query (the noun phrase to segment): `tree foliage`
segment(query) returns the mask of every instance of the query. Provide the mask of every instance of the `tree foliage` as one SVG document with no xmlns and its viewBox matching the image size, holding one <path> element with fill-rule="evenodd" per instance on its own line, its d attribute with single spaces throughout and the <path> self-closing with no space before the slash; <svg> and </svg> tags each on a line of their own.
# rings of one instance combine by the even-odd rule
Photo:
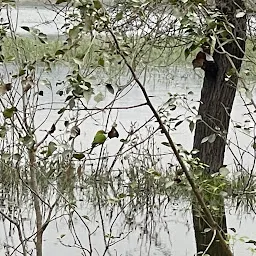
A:
<svg viewBox="0 0 256 256">
<path fill-rule="evenodd" d="M 100 216 L 104 245 L 104 256 L 113 245 L 126 237 L 132 230 L 132 224 L 126 234 L 114 235 L 113 227 L 122 213 L 126 213 L 127 221 L 134 218 L 134 209 L 147 205 L 147 219 L 153 207 L 156 196 L 170 198 L 173 191 L 187 199 L 192 196 L 183 189 L 191 191 L 206 216 L 208 225 L 229 255 L 230 249 L 225 242 L 226 236 L 216 223 L 215 215 L 219 212 L 209 202 L 215 205 L 223 203 L 223 197 L 233 196 L 240 207 L 243 195 L 252 203 L 255 184 L 253 173 L 255 163 L 245 165 L 245 159 L 255 159 L 255 122 L 253 114 L 256 110 L 253 91 L 255 64 L 253 59 L 255 47 L 254 30 L 253 4 L 249 2 L 243 5 L 242 1 L 236 5 L 228 1 L 217 1 L 213 4 L 203 0 L 156 1 L 148 0 L 116 1 L 84 0 L 59 0 L 46 6 L 66 20 L 61 28 L 62 35 L 57 42 L 35 27 L 21 26 L 28 38 L 16 34 L 15 26 L 11 19 L 11 10 L 16 7 L 13 1 L 3 0 L 0 5 L 1 11 L 5 13 L 5 18 L 0 26 L 0 61 L 2 65 L 0 87 L 1 121 L 0 125 L 1 151 L 1 187 L 13 195 L 18 191 L 16 200 L 19 208 L 24 207 L 23 201 L 33 203 L 36 231 L 29 239 L 22 229 L 22 212 L 11 218 L 1 209 L 1 215 L 16 227 L 23 255 L 29 254 L 28 240 L 34 237 L 37 255 L 42 256 L 43 233 L 51 222 L 68 214 L 69 229 L 76 234 L 73 220 L 75 215 L 86 229 L 86 243 L 76 237 L 76 246 L 86 255 L 95 255 L 91 238 L 95 230 L 89 226 L 90 217 L 82 215 L 78 206 L 78 187 L 87 194 L 88 200 L 94 202 Z M 244 122 L 231 118 L 232 102 L 221 109 L 227 114 L 227 123 L 231 117 L 230 134 L 244 133 L 250 138 L 249 145 L 241 146 L 239 141 L 228 137 L 228 130 L 222 129 L 222 123 L 207 125 L 211 133 L 202 133 L 193 150 L 183 148 L 180 142 L 173 139 L 172 134 L 185 126 L 190 137 L 198 127 L 198 123 L 208 124 L 206 111 L 197 113 L 198 104 L 189 99 L 193 92 L 186 94 L 169 93 L 167 101 L 160 106 L 156 106 L 148 93 L 147 84 L 150 74 L 157 70 L 176 77 L 176 72 L 170 72 L 174 66 L 192 71 L 191 61 L 206 44 L 220 70 L 215 81 L 209 85 L 219 87 L 218 96 L 224 95 L 222 86 L 227 86 L 233 95 L 240 94 L 245 107 Z M 198 153 L 198 148 L 212 149 L 214 153 L 219 149 L 215 142 L 224 138 L 225 143 L 222 152 L 224 157 L 225 146 L 229 148 L 235 163 L 234 170 L 240 175 L 238 180 L 229 179 L 229 168 L 208 160 Z M 129 127 L 118 119 L 125 111 L 142 111 L 146 105 L 151 112 L 142 122 L 135 123 L 131 119 Z M 143 95 L 143 101 L 135 105 L 119 105 L 137 86 Z M 103 206 L 113 211 L 113 205 L 119 207 L 116 217 L 110 217 L 113 226 L 108 227 L 103 218 Z M 206 177 L 204 171 L 214 166 L 215 174 Z M 155 138 L 163 135 L 165 141 L 155 142 Z M 245 52 L 245 34 L 247 30 L 247 48 Z M 217 95 L 213 86 L 210 95 Z M 247 20 L 248 26 L 238 27 Z M 217 194 L 222 200 L 215 200 Z M 61 215 L 56 209 L 62 208 Z M 220 110 L 222 102 L 217 102 Z M 185 114 L 179 114 L 182 108 Z"/>
</svg>

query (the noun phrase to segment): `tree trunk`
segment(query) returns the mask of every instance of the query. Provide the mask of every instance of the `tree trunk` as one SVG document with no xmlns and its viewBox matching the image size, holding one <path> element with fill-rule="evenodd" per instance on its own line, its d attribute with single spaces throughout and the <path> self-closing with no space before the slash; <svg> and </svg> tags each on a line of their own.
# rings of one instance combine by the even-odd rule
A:
<svg viewBox="0 0 256 256">
<path fill-rule="evenodd" d="M 234 28 L 231 28 L 233 35 L 229 34 L 226 38 L 218 38 L 213 57 L 217 67 L 217 73 L 214 79 L 205 76 L 201 96 L 200 105 L 198 113 L 202 119 L 197 121 L 194 140 L 194 148 L 199 150 L 198 156 L 202 162 L 208 165 L 207 171 L 210 173 L 216 173 L 223 164 L 226 143 L 226 139 L 229 127 L 230 115 L 235 97 L 238 80 L 238 73 L 240 70 L 245 49 L 246 31 L 246 18 L 245 14 L 242 18 L 236 18 L 236 14 L 243 11 L 245 7 L 242 0 L 216 0 L 216 6 L 226 18 L 229 24 L 233 24 Z M 193 208 L 193 217 L 197 247 L 198 252 L 205 250 L 213 237 L 213 232 L 203 232 L 208 226 L 202 213 L 194 203 Z M 223 199 L 220 197 L 213 200 L 218 203 L 219 214 L 215 215 L 215 219 L 224 232 L 227 230 L 225 212 Z M 207 253 L 213 256 L 224 256 L 226 255 L 215 240 Z M 207 141 L 201 144 L 202 139 L 209 136 L 212 138 L 216 137 L 214 142 L 211 143 Z M 235 39 L 222 46 L 220 44 L 232 38 Z M 229 75 L 229 79 L 225 79 Z"/>
<path fill-rule="evenodd" d="M 245 16 L 236 20 L 235 16 L 239 5 L 243 11 L 244 6 L 240 0 L 221 0 L 217 2 L 217 6 L 226 16 L 229 22 L 235 26 L 233 30 L 234 40 L 226 44 L 222 48 L 217 42 L 213 56 L 218 70 L 215 79 L 209 79 L 205 77 L 201 94 L 200 105 L 198 113 L 202 119 L 197 122 L 196 127 L 194 141 L 194 148 L 199 150 L 198 156 L 202 162 L 207 164 L 211 173 L 217 172 L 219 168 L 223 165 L 224 155 L 226 143 L 226 136 L 228 132 L 230 116 L 235 96 L 238 79 L 237 73 L 232 69 L 232 65 L 226 56 L 229 55 L 238 73 L 240 70 L 245 49 L 246 27 L 246 18 Z M 214 142 L 210 143 L 209 142 L 201 143 L 202 139 L 215 133 L 216 138 Z M 220 43 L 230 38 L 219 38 Z M 230 78 L 226 81 L 227 74 L 232 74 Z"/>
<path fill-rule="evenodd" d="M 214 235 L 213 231 L 209 231 L 209 226 L 206 221 L 207 219 L 201 210 L 199 209 L 198 208 L 196 203 L 194 203 L 192 207 L 193 219 L 195 235 L 195 237 L 197 248 L 197 253 L 202 252 L 200 253 L 205 252 L 206 249 L 210 243 L 213 238 L 215 238 L 211 245 L 207 251 L 207 253 L 211 256 L 229 256 L 230 254 L 225 250 L 223 248 L 218 241 Z M 219 197 L 219 199 L 218 206 L 219 210 L 214 212 L 213 216 L 218 226 L 222 228 L 222 235 L 225 239 L 227 231 L 226 224 L 226 219 L 223 198 Z"/>
</svg>

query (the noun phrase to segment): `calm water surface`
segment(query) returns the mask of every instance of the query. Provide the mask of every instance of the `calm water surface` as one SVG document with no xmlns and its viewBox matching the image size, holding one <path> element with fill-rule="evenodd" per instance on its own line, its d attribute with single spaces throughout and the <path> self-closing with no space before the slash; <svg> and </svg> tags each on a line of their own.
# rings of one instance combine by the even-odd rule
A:
<svg viewBox="0 0 256 256">
<path fill-rule="evenodd" d="M 144 211 L 136 213 L 134 231 L 124 239 L 112 247 L 110 255 L 131 255 L 135 256 L 142 255 L 157 255 L 192 256 L 195 252 L 195 244 L 190 205 L 177 199 L 165 209 L 161 208 L 153 213 L 154 221 L 148 223 L 151 235 L 144 235 L 145 225 Z M 197 106 L 200 95 L 202 80 L 199 74 L 192 71 L 190 67 L 176 67 L 163 71 L 152 71 L 145 85 L 155 107 L 161 106 L 169 98 L 168 93 L 186 94 L 193 90 L 193 95 L 188 96 L 190 106 Z M 68 68 L 56 67 L 51 74 L 45 75 L 51 82 L 53 91 L 43 87 L 45 96 L 41 98 L 42 107 L 36 116 L 36 124 L 41 127 L 38 131 L 38 138 L 42 138 L 51 125 L 59 116 L 57 112 L 62 106 L 63 98 L 55 95 L 59 88 L 55 86 L 56 82 L 63 79 L 68 72 Z M 65 19 L 59 17 L 55 17 L 55 23 L 51 22 L 55 15 L 52 11 L 39 7 L 24 7 L 20 6 L 18 14 L 14 9 L 10 13 L 18 33 L 25 33 L 19 26 L 35 26 L 47 34 L 58 34 Z M 75 245 L 67 223 L 67 219 L 63 218 L 50 224 L 44 235 L 44 255 L 81 255 L 81 250 L 62 245 L 59 240 L 60 236 L 65 235 L 62 240 L 65 245 Z M 245 236 L 256 241 L 254 214 L 238 214 L 227 207 L 227 214 L 228 228 L 236 228 L 236 234 L 232 233 L 238 239 L 234 246 L 235 256 L 246 256 L 253 255 L 248 250 L 252 245 L 239 242 L 239 238 Z M 116 110 L 111 112 L 110 125 L 116 120 L 121 138 L 125 138 L 126 133 L 123 127 L 130 127 L 131 122 L 136 122 L 137 126 L 141 125 L 153 115 L 147 106 L 136 109 Z M 96 131 L 104 127 L 106 120 L 106 114 L 99 113 L 94 120 L 89 118 L 80 125 L 81 135 L 75 144 L 75 148 L 78 152 L 90 147 L 92 138 Z M 193 135 L 189 130 L 188 122 L 184 121 L 177 130 L 171 132 L 175 142 L 181 144 L 188 150 L 192 149 Z M 127 94 L 116 102 L 114 106 L 119 107 L 128 107 L 146 102 L 136 84 L 132 90 L 126 89 Z M 78 206 L 81 215 L 87 215 L 90 219 L 89 225 L 91 229 L 96 228 L 100 220 L 98 212 L 93 209 L 93 205 L 85 202 L 86 196 Z M 231 118 L 236 122 L 242 123 L 246 120 L 244 103 L 237 94 Z M 8 238 L 9 242 L 13 239 L 13 244 L 17 244 L 17 237 L 12 238 L 8 236 L 9 225 L 6 220 L 1 223 L 0 234 L 0 255 L 4 255 L 3 243 Z M 102 233 L 100 228 L 92 236 L 93 247 L 102 255 L 104 248 Z M 88 103 L 88 107 L 102 107 L 113 100 L 113 96 L 102 85 L 96 89 L 102 92 L 106 97 L 103 103 L 97 104 L 92 100 Z M 122 214 L 117 219 L 113 229 L 116 236 L 127 232 L 131 229 L 123 225 L 125 220 Z M 75 219 L 76 231 L 84 247 L 88 246 L 85 228 L 81 223 L 79 219 Z M 114 154 L 122 143 L 117 139 L 107 143 L 108 150 Z M 238 136 L 241 147 L 249 146 L 251 142 L 246 135 L 239 132 Z M 179 106 L 173 113 L 173 117 L 179 114 L 187 118 L 192 113 Z M 162 152 L 169 152 L 161 143 L 165 140 L 163 136 L 157 134 L 156 141 Z M 71 113 L 65 116 L 57 128 L 60 134 L 65 130 L 63 122 L 75 114 Z M 25 221 L 26 234 L 31 234 L 31 226 L 33 226 L 33 218 Z M 233 163 L 233 158 L 231 152 L 227 151 L 225 162 L 231 167 Z M 44 109 L 53 103 L 50 118 L 46 118 L 50 109 Z M 248 165 L 253 159 L 245 154 L 244 158 Z M 105 222 L 108 223 L 107 211 L 103 210 Z M 233 141 L 235 137 L 231 129 L 230 137 Z M 232 147 L 233 152 L 238 152 L 236 147 Z M 168 157 L 164 160 L 166 164 L 170 161 Z M 26 209 L 23 209 L 24 215 L 28 214 Z M 122 80 L 126 80 L 125 74 Z M 106 228 L 110 228 L 111 222 Z"/>
<path fill-rule="evenodd" d="M 149 222 L 151 235 L 144 234 L 145 220 L 145 212 L 137 212 L 135 220 L 134 231 L 123 240 L 112 247 L 112 255 L 163 255 L 188 256 L 193 255 L 195 251 L 194 234 L 191 214 L 189 205 L 176 199 L 174 204 L 170 203 L 166 209 L 162 209 L 155 212 L 152 217 L 154 221 Z M 190 70 L 184 73 L 182 68 L 177 67 L 169 72 L 175 75 L 174 79 L 166 79 L 166 73 L 152 72 L 151 77 L 146 83 L 146 87 L 148 92 L 152 97 L 153 102 L 156 107 L 162 105 L 168 98 L 168 92 L 173 93 L 186 94 L 190 91 L 194 91 L 194 95 L 190 97 L 190 105 L 197 105 L 200 95 L 200 85 L 202 82 L 201 78 Z M 59 255 L 81 255 L 81 250 L 66 246 L 75 244 L 67 224 L 67 219 L 63 218 L 51 223 L 45 233 L 44 238 L 44 251 L 45 255 L 51 255 L 56 252 Z M 121 124 L 125 127 L 129 127 L 131 122 L 137 122 L 137 126 L 141 125 L 151 117 L 151 112 L 147 106 L 136 109 L 130 109 L 112 112 L 110 119 L 117 121 L 120 138 L 124 138 L 126 133 Z M 236 214 L 233 209 L 227 208 L 227 215 L 228 227 L 236 228 L 237 234 L 231 234 L 236 236 L 238 241 L 240 237 L 247 236 L 251 239 L 256 239 L 254 220 L 254 214 Z M 75 148 L 78 152 L 90 147 L 91 139 L 96 131 L 104 127 L 106 115 L 101 113 L 94 117 L 94 120 L 88 119 L 80 125 L 81 131 L 80 140 L 76 141 Z M 58 118 L 57 110 L 62 106 L 58 103 L 53 103 L 53 109 L 57 108 L 51 111 L 50 118 L 46 118 L 50 110 L 42 109 L 36 117 L 36 124 L 42 124 L 38 133 L 39 138 L 45 134 L 44 130 L 49 129 L 50 125 Z M 188 123 L 184 122 L 176 131 L 170 132 L 176 143 L 182 144 L 185 148 L 190 150 L 192 147 L 193 135 L 189 130 Z M 114 106 L 131 106 L 143 103 L 145 101 L 139 89 L 136 86 L 121 99 Z M 83 202 L 79 207 L 81 215 L 89 216 L 90 220 L 89 225 L 92 230 L 100 223 L 100 217 L 97 210 L 95 211 L 92 204 Z M 123 225 L 125 220 L 122 214 L 116 220 L 113 230 L 115 235 L 119 237 L 121 233 L 128 233 L 132 228 Z M 104 248 L 102 233 L 100 227 L 92 237 L 92 243 L 94 248 L 102 255 Z M 53 98 L 53 102 L 60 102 L 64 99 L 54 94 L 59 88 L 53 87 L 53 95 L 49 89 L 45 88 L 41 103 L 51 103 Z M 239 121 L 243 118 L 244 109 L 242 102 L 238 95 L 235 102 L 234 109 L 232 113 L 232 119 Z M 63 79 L 68 70 L 62 67 L 56 67 L 50 78 L 53 86 L 59 80 Z M 87 241 L 85 229 L 79 219 L 75 219 L 75 225 L 77 234 L 82 237 L 82 243 L 84 247 L 88 246 Z M 237 241 L 234 245 L 234 249 L 237 255 L 250 255 L 247 249 L 254 246 Z M 97 104 L 92 100 L 89 102 L 88 107 L 100 107 L 113 100 L 113 96 L 106 91 L 103 85 L 98 88 L 106 95 L 106 99 L 103 103 Z M 114 154 L 122 143 L 117 139 L 106 142 L 108 149 Z M 165 139 L 160 135 L 155 136 L 157 145 L 163 153 L 169 151 L 161 143 Z M 174 116 L 181 113 L 184 117 L 191 114 L 182 107 L 174 111 Z M 226 162 L 231 166 L 233 159 L 229 151 L 226 153 Z M 5 222 L 1 224 L 6 228 L 0 230 L 1 241 L 3 242 L 5 237 L 4 230 L 8 228 Z M 63 121 L 56 127 L 61 134 L 64 129 Z M 31 219 L 25 222 L 25 230 L 30 230 Z M 103 210 L 106 223 L 108 223 L 108 210 Z M 251 143 L 246 136 L 242 143 L 246 144 Z M 167 157 L 163 160 L 167 164 L 171 160 Z M 62 121 L 73 115 L 69 113 Z M 59 240 L 61 235 L 66 235 L 61 239 L 62 245 Z M 106 230 L 110 226 L 112 222 L 106 225 Z M 4 249 L 0 255 L 4 255 Z M 83 200 L 86 201 L 86 194 Z"/>
</svg>

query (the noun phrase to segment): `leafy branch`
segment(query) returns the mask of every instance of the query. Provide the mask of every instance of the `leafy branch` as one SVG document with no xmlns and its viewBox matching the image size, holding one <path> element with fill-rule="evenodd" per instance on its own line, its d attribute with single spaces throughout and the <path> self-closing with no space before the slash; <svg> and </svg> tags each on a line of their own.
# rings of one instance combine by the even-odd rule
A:
<svg viewBox="0 0 256 256">
<path fill-rule="evenodd" d="M 210 227 L 213 231 L 216 230 L 217 237 L 220 241 L 221 246 L 227 251 L 228 255 L 232 256 L 233 255 L 231 251 L 221 233 L 221 230 L 219 230 L 218 225 L 215 221 L 210 211 L 207 206 L 199 189 L 193 179 L 186 165 L 178 151 L 169 133 L 152 103 L 143 84 L 141 83 L 134 70 L 127 60 L 125 56 L 120 48 L 118 41 L 114 33 L 110 28 L 108 30 L 112 37 L 116 46 L 118 52 L 124 61 L 126 65 L 130 71 L 134 79 L 138 85 L 141 90 L 148 105 L 155 117 L 159 125 L 162 132 L 166 137 L 174 154 L 182 169 L 199 203 L 207 218 Z"/>
</svg>

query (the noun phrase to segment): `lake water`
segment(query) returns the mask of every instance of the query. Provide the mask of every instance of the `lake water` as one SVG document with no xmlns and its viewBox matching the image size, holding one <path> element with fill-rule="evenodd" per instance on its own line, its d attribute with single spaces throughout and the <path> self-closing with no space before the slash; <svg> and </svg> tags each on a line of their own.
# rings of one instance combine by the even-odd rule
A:
<svg viewBox="0 0 256 256">
<path fill-rule="evenodd" d="M 110 207 L 102 208 L 103 215 L 106 227 L 106 233 L 110 229 L 113 222 L 113 233 L 117 237 L 132 230 L 130 234 L 111 248 L 109 255 L 131 255 L 135 256 L 142 255 L 157 255 L 192 256 L 195 252 L 195 245 L 192 218 L 189 204 L 174 198 L 166 208 L 162 205 L 156 205 L 156 209 L 149 215 L 146 215 L 145 210 L 137 211 L 133 220 L 135 225 L 125 225 L 125 213 L 117 214 L 121 210 L 114 206 L 113 215 L 118 215 L 117 219 L 108 222 L 109 211 Z M 191 90 L 194 94 L 188 96 L 188 106 L 198 106 L 202 81 L 202 73 L 192 71 L 189 62 L 187 67 L 174 67 L 163 70 L 152 70 L 145 85 L 155 107 L 159 107 L 169 98 L 168 93 L 188 94 Z M 145 102 L 142 94 L 135 84 L 122 91 L 123 96 L 115 103 L 114 107 L 128 107 L 125 110 L 115 110 L 111 112 L 108 130 L 112 123 L 116 121 L 118 130 L 121 138 L 125 138 L 127 134 L 124 128 L 128 129 L 133 121 L 138 127 L 147 121 L 152 115 L 148 107 L 128 108 Z M 56 82 L 63 79 L 69 71 L 68 67 L 56 66 L 51 74 L 43 74 L 51 82 L 53 91 L 43 87 L 44 95 L 41 99 L 41 109 L 36 116 L 36 124 L 41 127 L 37 132 L 38 140 L 44 136 L 45 132 L 59 116 L 57 112 L 63 105 L 63 97 L 57 96 L 56 92 L 61 88 L 55 86 Z M 47 34 L 55 35 L 60 32 L 64 19 L 58 16 L 52 21 L 56 13 L 39 6 L 34 7 L 28 6 L 24 7 L 20 6 L 17 12 L 11 9 L 11 16 L 18 33 L 24 33 L 20 26 L 37 27 Z M 81 255 L 81 250 L 74 248 L 75 242 L 68 224 L 68 216 L 52 221 L 44 235 L 44 255 Z M 256 240 L 254 213 L 236 213 L 233 207 L 227 207 L 227 216 L 228 228 L 236 228 L 236 233 L 229 232 L 237 238 L 233 248 L 236 256 L 247 256 L 254 255 L 247 249 L 255 246 L 238 241 L 245 236 L 245 240 Z M 75 143 L 75 150 L 82 151 L 90 147 L 92 139 L 96 131 L 105 128 L 107 112 L 101 112 L 94 116 L 94 120 L 88 118 L 80 124 L 81 134 Z M 86 195 L 82 195 L 83 201 L 78 204 L 79 213 L 89 217 L 90 221 L 88 224 L 91 230 L 96 229 L 100 222 L 99 210 L 94 209 L 95 204 L 86 201 Z M 193 135 L 189 129 L 189 123 L 185 121 L 175 130 L 171 132 L 175 142 L 181 144 L 188 150 L 192 149 Z M 19 244 L 15 233 L 12 237 L 8 235 L 9 230 L 12 234 L 12 229 L 7 221 L 2 221 L 0 232 L 0 256 L 5 255 L 4 245 L 6 241 L 14 245 Z M 248 118 L 242 98 L 237 94 L 232 115 L 233 122 L 244 124 Z M 94 255 L 103 255 L 104 247 L 102 231 L 99 227 L 92 236 L 92 245 L 94 249 Z M 74 227 L 83 246 L 88 248 L 87 233 L 80 220 L 74 216 Z M 103 107 L 115 97 L 107 91 L 104 85 L 99 85 L 96 90 L 102 92 L 106 97 L 104 101 L 98 104 L 92 99 L 88 104 L 88 108 Z M 251 138 L 241 131 L 237 133 L 240 147 L 247 148 L 253 154 Z M 29 236 L 32 232 L 34 224 L 29 209 L 22 209 L 22 215 L 28 217 L 24 225 L 25 233 Z M 117 138 L 106 142 L 110 154 L 115 154 L 122 143 Z M 156 146 L 160 148 L 161 152 L 169 154 L 169 150 L 160 143 L 166 139 L 158 133 L 155 137 Z M 193 114 L 181 106 L 173 112 L 173 116 L 181 115 L 181 119 Z M 57 132 L 62 133 L 65 129 L 63 122 L 75 114 L 71 113 L 64 116 L 61 123 L 57 127 Z M 225 162 L 229 168 L 233 168 L 233 157 L 229 149 L 226 155 Z M 243 160 L 249 167 L 255 158 L 245 153 Z M 162 160 L 166 166 L 170 163 L 170 154 Z M 231 128 L 230 135 L 231 140 L 236 142 L 235 134 Z M 232 151 L 239 155 L 239 151 L 236 146 L 231 146 Z M 121 83 L 125 84 L 128 76 L 123 75 Z M 52 111 L 48 109 L 52 104 Z M 152 216 L 147 220 L 145 216 Z M 62 241 L 58 239 L 63 235 Z M 62 213 L 56 213 L 58 217 Z M 65 138 L 69 136 L 68 131 Z M 145 134 L 147 130 L 142 130 Z"/>
</svg>

